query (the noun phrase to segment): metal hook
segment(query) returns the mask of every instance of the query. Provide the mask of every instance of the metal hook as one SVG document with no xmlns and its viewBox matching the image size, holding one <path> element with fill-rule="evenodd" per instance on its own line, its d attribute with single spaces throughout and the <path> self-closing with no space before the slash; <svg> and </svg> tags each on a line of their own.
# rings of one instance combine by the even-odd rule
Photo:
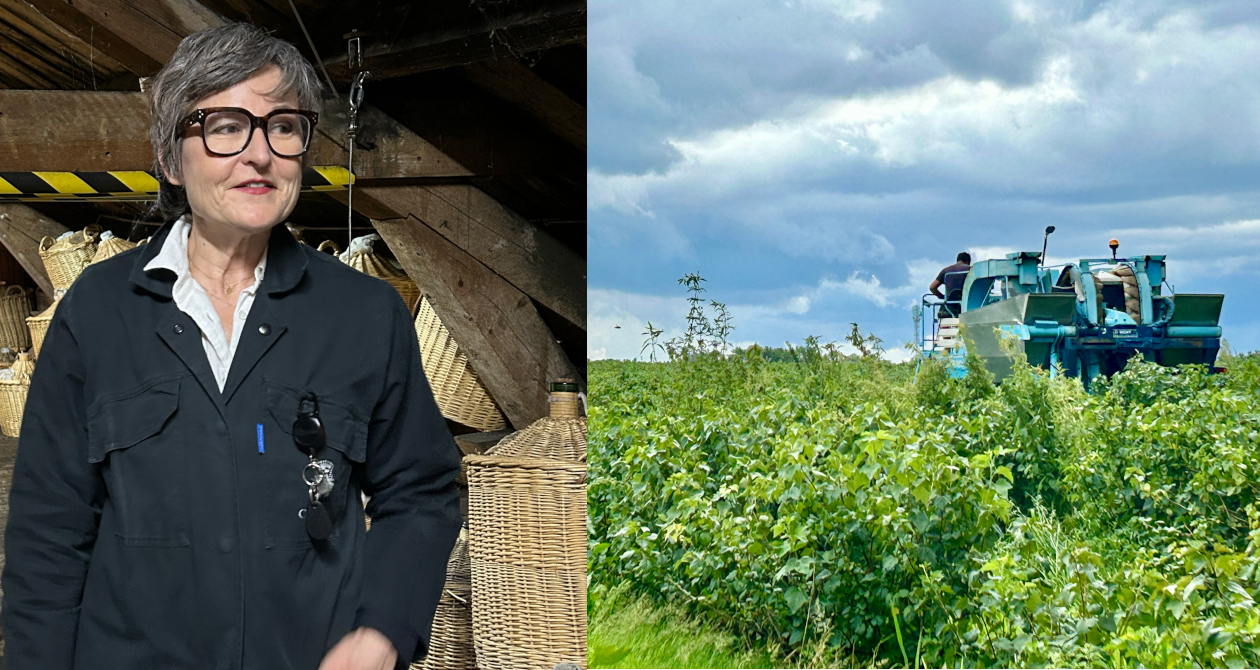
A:
<svg viewBox="0 0 1260 670">
<path fill-rule="evenodd" d="M 362 50 L 360 37 L 356 36 L 348 39 L 348 66 L 352 71 L 362 68 Z"/>
</svg>

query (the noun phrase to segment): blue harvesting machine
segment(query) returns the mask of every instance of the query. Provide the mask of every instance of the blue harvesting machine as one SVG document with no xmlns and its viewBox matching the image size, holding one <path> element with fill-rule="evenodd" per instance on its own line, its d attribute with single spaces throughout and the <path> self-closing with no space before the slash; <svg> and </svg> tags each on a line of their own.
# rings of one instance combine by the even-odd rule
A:
<svg viewBox="0 0 1260 670">
<path fill-rule="evenodd" d="M 1219 349 L 1222 332 L 1219 321 L 1224 296 L 1219 294 L 1175 294 L 1166 280 L 1165 255 L 1146 255 L 1117 259 L 1118 241 L 1110 240 L 1111 258 L 1089 259 L 1052 267 L 1043 266 L 1044 251 L 1008 253 L 1005 258 L 977 262 L 968 269 L 963 287 L 939 302 L 929 294 L 921 299 L 920 360 L 944 358 L 953 377 L 965 376 L 967 352 L 975 352 L 998 381 L 1010 373 L 1013 355 L 1022 351 L 1031 365 L 1081 378 L 1087 388 L 1091 379 L 1116 373 L 1136 354 L 1162 365 L 1203 364 L 1212 369 Z M 1055 230 L 1053 226 L 1046 228 L 1046 239 Z"/>
</svg>

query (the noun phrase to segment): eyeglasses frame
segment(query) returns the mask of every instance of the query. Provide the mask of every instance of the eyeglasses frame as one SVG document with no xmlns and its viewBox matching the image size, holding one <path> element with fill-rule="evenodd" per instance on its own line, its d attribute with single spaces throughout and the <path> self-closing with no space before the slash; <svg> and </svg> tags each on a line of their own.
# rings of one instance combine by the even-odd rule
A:
<svg viewBox="0 0 1260 670">
<path fill-rule="evenodd" d="M 214 157 L 229 157 L 238 155 L 248 148 L 256 128 L 261 128 L 269 150 L 273 155 L 284 158 L 298 158 L 308 151 L 318 120 L 318 113 L 312 111 L 287 108 L 276 109 L 261 117 L 256 116 L 247 110 L 239 107 L 209 107 L 195 110 L 180 120 L 176 131 L 182 136 L 192 125 L 201 124 L 200 134 L 205 150 Z M 243 114 L 251 121 L 246 142 L 238 151 L 230 153 L 220 153 L 210 149 L 205 134 L 205 120 L 211 114 L 221 112 L 234 112 Z M 301 153 L 287 155 L 277 152 L 271 144 L 267 131 L 270 119 L 279 114 L 297 114 L 306 118 L 310 123 L 310 132 L 306 138 Z"/>
</svg>

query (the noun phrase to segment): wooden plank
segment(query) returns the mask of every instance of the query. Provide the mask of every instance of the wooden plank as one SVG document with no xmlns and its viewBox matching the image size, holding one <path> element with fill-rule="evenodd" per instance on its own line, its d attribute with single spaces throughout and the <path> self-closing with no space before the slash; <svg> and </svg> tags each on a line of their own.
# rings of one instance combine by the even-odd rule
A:
<svg viewBox="0 0 1260 670">
<path fill-rule="evenodd" d="M 152 150 L 149 141 L 149 111 L 145 96 L 139 93 L 80 91 L 0 91 L 0 171 L 77 171 L 150 170 L 153 166 Z"/>
<path fill-rule="evenodd" d="M 554 133 L 582 151 L 586 151 L 586 128 L 587 116 L 585 107 L 542 79 L 538 75 L 515 59 L 506 57 L 466 66 L 465 71 L 472 82 L 492 94 L 522 108 Z"/>
<path fill-rule="evenodd" d="M 359 127 L 355 150 L 355 175 L 361 179 L 442 177 L 465 177 L 474 174 L 422 138 L 372 105 L 363 105 L 358 114 Z M 308 158 L 309 163 L 315 165 L 346 165 L 348 158 L 346 130 L 349 121 L 347 100 L 339 96 L 334 99 L 325 98 L 317 129 L 317 136 Z"/>
<path fill-rule="evenodd" d="M 559 6 L 546 6 L 489 21 L 473 32 L 429 34 L 391 46 L 388 51 L 380 52 L 368 49 L 363 60 L 363 69 L 370 70 L 374 79 L 384 79 L 455 66 L 465 65 L 502 56 L 513 57 L 521 54 L 564 45 L 584 42 L 586 38 L 586 2 L 577 2 Z M 342 83 L 350 81 L 353 74 L 346 65 L 346 56 L 324 60 L 331 78 Z"/>
<path fill-rule="evenodd" d="M 482 432 L 459 435 L 455 435 L 455 441 L 463 455 L 478 454 L 483 454 L 511 433 L 511 431 L 497 431 L 493 432 Z"/>
<path fill-rule="evenodd" d="M 41 240 L 46 236 L 55 238 L 70 229 L 65 226 L 45 217 L 29 207 L 19 204 L 0 205 L 0 240 L 26 271 L 33 278 L 40 289 L 50 297 L 54 295 L 54 290 L 38 250 Z"/>
<path fill-rule="evenodd" d="M 226 23 L 226 19 L 204 5 L 193 0 L 124 0 L 128 5 L 156 23 L 167 28 L 176 35 L 182 37 L 206 28 L 214 27 Z"/>
<path fill-rule="evenodd" d="M 146 95 L 136 92 L 57 91 L 0 91 L 0 171 L 74 171 L 151 170 L 154 164 L 149 140 L 149 110 Z M 428 178 L 467 177 L 472 173 L 374 107 L 366 106 L 360 112 L 362 130 L 355 154 L 356 172 L 360 179 Z M 307 164 L 320 165 L 346 164 L 344 101 L 329 101 L 314 138 Z"/>
<path fill-rule="evenodd" d="M 84 71 L 85 76 L 90 80 L 90 71 L 94 70 L 98 79 L 102 77 L 113 78 L 126 71 L 123 66 L 98 48 L 80 39 L 52 21 L 26 2 L 12 2 L 0 8 L 0 20 L 42 44 L 47 48 L 61 53 L 63 57 Z"/>
<path fill-rule="evenodd" d="M 429 298 L 436 313 L 469 359 L 469 363 L 514 427 L 521 428 L 548 414 L 548 383 L 562 377 L 580 378 L 578 372 L 559 346 L 528 297 L 478 261 L 414 217 L 373 221 L 377 231 L 389 246 L 409 275 Z"/>
<path fill-rule="evenodd" d="M 24 88 L 37 89 L 52 89 L 58 87 L 52 81 L 44 77 L 40 71 L 29 64 L 22 61 L 17 52 L 6 39 L 0 38 L 0 71 L 23 84 Z"/>
<path fill-rule="evenodd" d="M 158 63 L 165 63 L 175 51 L 183 36 L 177 33 L 120 0 L 74 0 L 74 7 L 88 19 L 94 22 L 112 33 Z"/>
<path fill-rule="evenodd" d="M 561 244 L 549 234 L 511 212 L 474 185 L 410 186 L 368 187 L 356 189 L 356 198 L 360 192 L 401 215 L 411 217 L 423 223 L 513 285 L 517 289 L 580 328 L 586 330 L 586 261 L 571 249 Z"/>
<path fill-rule="evenodd" d="M 24 61 L 29 59 L 42 65 L 46 70 L 64 78 L 60 83 L 62 88 L 83 88 L 90 84 L 91 76 L 87 71 L 87 64 L 78 62 L 74 59 L 73 54 L 59 45 L 50 46 L 46 42 L 48 38 L 21 19 L 13 15 L 4 7 L 0 5 L 0 35 L 14 44 L 16 49 L 11 53 L 22 53 L 18 49 L 26 52 L 30 56 L 23 56 Z"/>
<path fill-rule="evenodd" d="M 91 49 L 101 52 L 139 76 L 151 76 L 160 70 L 163 60 L 157 60 L 64 0 L 24 0 L 56 25 L 85 43 L 89 44 Z"/>
</svg>

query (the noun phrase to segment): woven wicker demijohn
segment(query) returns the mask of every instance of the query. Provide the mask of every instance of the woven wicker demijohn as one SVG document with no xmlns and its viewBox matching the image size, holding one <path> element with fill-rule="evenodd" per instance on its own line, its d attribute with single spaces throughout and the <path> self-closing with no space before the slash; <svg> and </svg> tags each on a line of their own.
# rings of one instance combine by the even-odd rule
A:
<svg viewBox="0 0 1260 670">
<path fill-rule="evenodd" d="M 473 641 L 472 625 L 471 564 L 468 551 L 468 538 L 466 529 L 461 531 L 448 562 L 445 584 L 434 618 L 428 654 L 422 662 L 411 665 L 412 670 L 477 670 Z"/>
<path fill-rule="evenodd" d="M 28 353 L 24 352 L 19 354 L 17 359 L 10 368 L 11 372 L 4 378 L 0 378 L 0 432 L 9 437 L 19 437 L 20 429 L 31 376 L 34 370 L 34 362 Z"/>
<path fill-rule="evenodd" d="M 464 354 L 434 311 L 428 297 L 424 296 L 420 301 L 415 321 L 415 326 L 422 356 L 422 365 L 439 408 L 445 418 L 488 432 L 504 430 L 507 426 L 505 417 L 475 373 Z"/>
<path fill-rule="evenodd" d="M 364 273 L 384 280 L 398 291 L 409 311 L 413 311 L 420 296 L 419 288 L 409 279 L 404 271 L 396 268 L 385 258 L 375 253 L 373 243 L 381 239 L 378 234 L 373 233 L 352 239 L 348 251 L 338 255 L 341 261 Z"/>
<path fill-rule="evenodd" d="M 98 241 L 103 229 L 94 223 L 80 231 L 66 234 L 56 239 L 47 236 L 42 239 L 38 250 L 49 276 L 50 281 L 55 289 L 68 289 L 82 271 L 93 259 L 97 251 Z"/>
<path fill-rule="evenodd" d="M 23 287 L 15 285 L 9 285 L 0 292 L 0 347 L 8 348 L 15 351 L 23 351 L 31 348 L 31 335 L 26 322 L 31 313 L 31 303 L 32 293 Z"/>
<path fill-rule="evenodd" d="M 484 670 L 550 669 L 565 661 L 586 669 L 587 613 L 586 457 L 585 420 L 578 414 L 578 385 L 567 382 L 552 385 L 551 415 L 510 436 L 486 454 L 465 456 L 469 485 L 469 551 L 472 568 L 474 645 L 478 667 Z"/>
<path fill-rule="evenodd" d="M 95 253 L 88 264 L 93 264 L 104 260 L 122 252 L 138 246 L 138 244 L 116 236 L 110 231 L 104 231 L 101 236 Z"/>
<path fill-rule="evenodd" d="M 26 320 L 31 336 L 33 358 L 38 359 L 41 348 L 55 311 L 59 304 L 63 291 L 57 290 L 57 297 L 49 307 L 38 315 L 30 316 Z"/>
</svg>

